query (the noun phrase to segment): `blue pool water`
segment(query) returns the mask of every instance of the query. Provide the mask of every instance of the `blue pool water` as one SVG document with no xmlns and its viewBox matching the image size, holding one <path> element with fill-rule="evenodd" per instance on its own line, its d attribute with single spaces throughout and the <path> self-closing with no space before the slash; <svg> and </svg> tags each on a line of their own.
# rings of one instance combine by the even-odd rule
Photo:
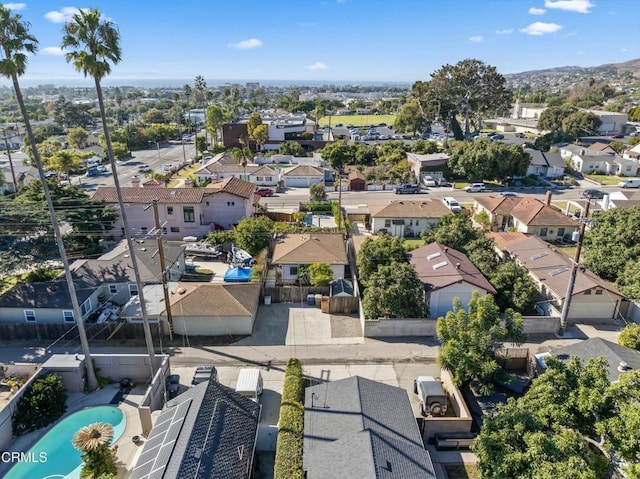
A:
<svg viewBox="0 0 640 479">
<path fill-rule="evenodd" d="M 126 419 L 123 412 L 119 408 L 110 406 L 98 406 L 79 411 L 67 417 L 54 427 L 33 446 L 24 457 L 25 461 L 18 462 L 4 478 L 9 479 L 79 479 L 82 461 L 79 451 L 72 446 L 72 438 L 77 431 L 84 426 L 97 422 L 105 422 L 111 424 L 114 429 L 113 443 L 123 434 L 126 424 Z"/>
</svg>

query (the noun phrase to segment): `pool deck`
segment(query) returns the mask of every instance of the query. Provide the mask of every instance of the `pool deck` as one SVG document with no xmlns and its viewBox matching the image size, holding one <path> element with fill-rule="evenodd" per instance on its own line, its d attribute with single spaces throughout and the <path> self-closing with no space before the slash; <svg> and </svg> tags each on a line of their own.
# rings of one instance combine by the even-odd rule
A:
<svg viewBox="0 0 640 479">
<path fill-rule="evenodd" d="M 118 446 L 116 455 L 118 466 L 118 479 L 125 479 L 129 477 L 132 465 L 140 451 L 142 444 L 138 445 L 132 442 L 132 437 L 141 434 L 141 427 L 137 408 L 146 391 L 146 386 L 136 386 L 123 399 L 118 406 L 124 413 L 126 418 L 126 424 L 125 431 L 115 444 Z M 63 418 L 88 407 L 108 405 L 119 390 L 114 386 L 108 386 L 91 394 L 77 393 L 70 393 L 67 402 L 68 408 Z M 60 421 L 57 421 L 47 427 L 24 435 L 14 439 L 7 447 L 6 451 L 13 451 L 26 452 L 53 427 Z M 4 476 L 12 464 L 0 463 L 0 477 Z"/>
</svg>

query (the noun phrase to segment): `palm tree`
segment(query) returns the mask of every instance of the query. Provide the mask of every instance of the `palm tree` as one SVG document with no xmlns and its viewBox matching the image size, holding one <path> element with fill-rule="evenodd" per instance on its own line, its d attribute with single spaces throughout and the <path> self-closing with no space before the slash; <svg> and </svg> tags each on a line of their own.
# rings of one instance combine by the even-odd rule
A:
<svg viewBox="0 0 640 479">
<path fill-rule="evenodd" d="M 111 63 L 116 64 L 121 60 L 121 52 L 119 44 L 120 36 L 116 26 L 110 21 L 102 18 L 99 10 L 94 8 L 84 10 L 80 10 L 65 24 L 62 48 L 67 50 L 66 57 L 67 62 L 72 62 L 76 70 L 93 77 L 99 102 L 99 107 L 104 133 L 104 137 L 113 178 L 125 235 L 131 258 L 143 319 L 143 326 L 152 376 L 155 370 L 154 350 L 144 297 L 143 286 L 127 219 L 124 202 L 122 196 L 109 130 L 107 123 L 101 80 L 111 72 Z"/>
<path fill-rule="evenodd" d="M 81 452 L 84 463 L 81 472 L 80 477 L 115 477 L 117 470 L 115 459 L 115 455 L 116 447 L 111 447 L 110 444 L 114 434 L 114 430 L 111 424 L 107 423 L 93 423 L 78 430 L 75 434 L 72 440 L 73 446 Z"/>
<path fill-rule="evenodd" d="M 76 321 L 82 349 L 84 353 L 88 387 L 92 392 L 99 386 L 93 366 L 82 314 L 78 301 L 76 291 L 60 229 L 55 212 L 44 170 L 19 84 L 18 77 L 25 73 L 27 61 L 27 53 L 36 53 L 38 42 L 36 38 L 29 34 L 29 23 L 21 21 L 21 16 L 17 14 L 13 15 L 9 9 L 0 4 L 0 49 L 2 53 L 0 60 L 0 74 L 11 79 L 26 129 L 27 135 L 33 156 L 43 188 L 46 203 L 51 217 L 53 230 L 61 259 Z"/>
</svg>

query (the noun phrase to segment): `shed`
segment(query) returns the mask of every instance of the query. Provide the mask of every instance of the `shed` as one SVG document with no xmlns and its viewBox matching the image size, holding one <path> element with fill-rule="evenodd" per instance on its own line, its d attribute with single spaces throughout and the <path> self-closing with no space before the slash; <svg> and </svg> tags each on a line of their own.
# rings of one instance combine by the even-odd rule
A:
<svg viewBox="0 0 640 479">
<path fill-rule="evenodd" d="M 357 171 L 352 171 L 348 176 L 349 186 L 349 190 L 354 191 L 362 191 L 366 190 L 366 182 L 364 176 L 361 172 Z"/>
<path fill-rule="evenodd" d="M 330 296 L 335 297 L 354 297 L 354 288 L 352 282 L 349 281 L 342 278 L 334 280 L 330 282 Z"/>
</svg>

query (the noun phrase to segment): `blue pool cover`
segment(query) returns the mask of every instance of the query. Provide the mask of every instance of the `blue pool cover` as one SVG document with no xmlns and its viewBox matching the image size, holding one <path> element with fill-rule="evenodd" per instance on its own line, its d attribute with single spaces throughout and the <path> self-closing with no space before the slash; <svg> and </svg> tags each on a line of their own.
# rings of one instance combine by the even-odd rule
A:
<svg viewBox="0 0 640 479">
<path fill-rule="evenodd" d="M 251 268 L 247 267 L 234 267 L 229 269 L 225 272 L 224 279 L 225 282 L 249 282 L 251 278 Z"/>
</svg>

